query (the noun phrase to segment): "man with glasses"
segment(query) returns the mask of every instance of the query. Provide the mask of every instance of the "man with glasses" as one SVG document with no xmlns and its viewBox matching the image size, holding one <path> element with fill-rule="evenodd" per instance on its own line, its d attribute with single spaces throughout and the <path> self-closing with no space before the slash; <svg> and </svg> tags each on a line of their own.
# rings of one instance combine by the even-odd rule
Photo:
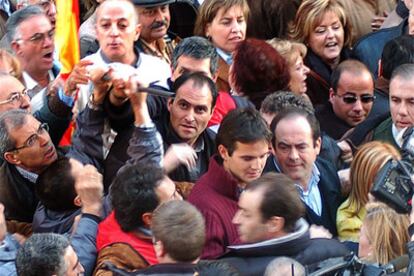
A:
<svg viewBox="0 0 414 276">
<path fill-rule="evenodd" d="M 47 103 L 41 109 L 34 112 L 33 115 L 40 121 L 48 124 L 51 130 L 50 135 L 54 144 L 57 146 L 71 119 L 71 107 L 62 102 L 56 94 L 47 98 Z M 13 109 L 21 109 L 30 112 L 32 110 L 28 91 L 19 80 L 12 76 L 4 73 L 0 73 L 0 114 Z"/>
<path fill-rule="evenodd" d="M 48 133 L 48 129 L 47 124 L 42 124 L 29 113 L 23 110 L 18 109 L 8 111 L 0 115 L 0 153 L 3 160 L 0 170 L 0 180 L 2 184 L 0 188 L 0 200 L 5 206 L 6 219 L 30 223 L 38 201 L 34 193 L 34 184 L 36 181 L 37 175 L 49 165 L 57 159 L 57 152 Z"/>
<path fill-rule="evenodd" d="M 317 109 L 315 114 L 319 121 L 321 130 L 333 138 L 337 140 L 341 139 L 345 133 L 365 120 L 371 111 L 375 99 L 374 92 L 374 84 L 373 79 L 369 71 L 363 63 L 353 60 L 348 60 L 341 63 L 334 71 L 331 78 L 330 98 L 328 103 Z"/>
<path fill-rule="evenodd" d="M 11 15 L 7 23 L 7 35 L 11 42 L 11 47 L 17 58 L 21 64 L 23 71 L 23 77 L 26 87 L 29 91 L 29 95 L 34 106 L 32 106 L 34 110 L 40 109 L 44 104 L 46 96 L 46 89 L 58 75 L 59 71 L 58 65 L 54 61 L 54 28 L 49 19 L 45 14 L 42 8 L 36 5 L 30 5 L 19 10 Z M 63 99 L 65 96 L 62 90 L 59 96 Z"/>
</svg>

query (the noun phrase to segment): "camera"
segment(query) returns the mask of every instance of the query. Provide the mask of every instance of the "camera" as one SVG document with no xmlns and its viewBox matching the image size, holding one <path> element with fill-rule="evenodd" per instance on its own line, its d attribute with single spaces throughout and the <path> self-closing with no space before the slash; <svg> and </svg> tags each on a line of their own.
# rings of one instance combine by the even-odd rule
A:
<svg viewBox="0 0 414 276">
<path fill-rule="evenodd" d="M 414 174 L 414 134 L 413 127 L 406 129 L 403 135 L 403 143 L 401 148 L 402 154 L 402 158 L 400 161 L 390 160 L 381 168 L 375 179 L 370 193 L 377 199 L 387 204 L 398 212 L 401 213 L 410 213 L 412 208 L 412 204 L 411 200 L 414 192 L 413 178 Z"/>
</svg>

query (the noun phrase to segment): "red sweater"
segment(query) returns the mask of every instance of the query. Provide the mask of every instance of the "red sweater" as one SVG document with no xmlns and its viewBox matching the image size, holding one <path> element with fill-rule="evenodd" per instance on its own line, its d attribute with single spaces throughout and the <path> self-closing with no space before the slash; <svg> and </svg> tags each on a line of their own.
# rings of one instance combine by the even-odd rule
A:
<svg viewBox="0 0 414 276">
<path fill-rule="evenodd" d="M 238 232 L 236 226 L 231 222 L 237 210 L 238 192 L 238 183 L 235 178 L 222 167 L 216 160 L 216 155 L 210 158 L 208 171 L 197 181 L 188 199 L 189 202 L 196 206 L 203 215 L 206 223 L 206 243 L 202 255 L 202 259 L 213 259 L 217 258 L 225 252 L 228 245 L 232 245 L 240 243 Z"/>
</svg>

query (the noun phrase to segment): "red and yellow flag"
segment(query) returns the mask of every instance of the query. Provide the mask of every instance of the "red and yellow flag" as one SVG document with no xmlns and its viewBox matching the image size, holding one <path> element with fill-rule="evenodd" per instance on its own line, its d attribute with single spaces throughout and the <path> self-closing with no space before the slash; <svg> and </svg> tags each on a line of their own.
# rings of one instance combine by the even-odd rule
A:
<svg viewBox="0 0 414 276">
<path fill-rule="evenodd" d="M 72 71 L 74 65 L 78 63 L 80 59 L 79 40 L 78 32 L 79 26 L 79 5 L 78 0 L 56 0 L 57 16 L 56 23 L 56 27 L 55 42 L 59 56 L 59 59 L 62 65 L 61 74 L 64 76 Z"/>
</svg>

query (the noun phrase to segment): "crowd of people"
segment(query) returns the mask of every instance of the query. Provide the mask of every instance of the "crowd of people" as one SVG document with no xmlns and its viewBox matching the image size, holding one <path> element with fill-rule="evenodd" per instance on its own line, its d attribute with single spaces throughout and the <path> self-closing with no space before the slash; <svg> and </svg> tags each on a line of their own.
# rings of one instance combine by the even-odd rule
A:
<svg viewBox="0 0 414 276">
<path fill-rule="evenodd" d="M 408 135 L 414 126 L 414 0 L 81 0 L 79 39 L 81 59 L 67 76 L 59 73 L 62 67 L 55 41 L 56 21 L 56 0 L 2 0 L 0 4 L 0 197 L 0 275 L 306 275 L 319 269 L 325 260 L 357 256 L 365 264 L 378 268 L 402 256 L 414 254 L 414 212 L 401 214 L 370 192 L 386 163 L 396 163 L 410 154 L 414 160 L 414 134 Z M 408 275 L 414 275 L 414 259 L 401 270 Z M 414 183 L 414 164 L 409 164 L 408 173 Z"/>
</svg>

